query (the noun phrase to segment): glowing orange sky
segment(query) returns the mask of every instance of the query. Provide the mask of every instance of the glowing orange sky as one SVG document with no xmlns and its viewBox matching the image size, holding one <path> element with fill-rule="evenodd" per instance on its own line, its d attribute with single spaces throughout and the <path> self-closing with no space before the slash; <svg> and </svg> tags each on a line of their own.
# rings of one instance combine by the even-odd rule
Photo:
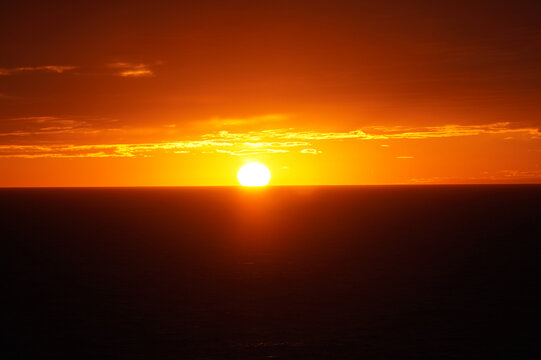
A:
<svg viewBox="0 0 541 360">
<path fill-rule="evenodd" d="M 432 1 L 139 1 L 83 4 L 65 1 L 7 1 L 0 16 L 0 186 L 235 185 L 237 168 L 249 161 L 261 161 L 272 170 L 271 184 L 333 184 L 516 183 L 541 182 L 541 26 L 539 1 L 477 1 L 440 3 Z"/>
</svg>

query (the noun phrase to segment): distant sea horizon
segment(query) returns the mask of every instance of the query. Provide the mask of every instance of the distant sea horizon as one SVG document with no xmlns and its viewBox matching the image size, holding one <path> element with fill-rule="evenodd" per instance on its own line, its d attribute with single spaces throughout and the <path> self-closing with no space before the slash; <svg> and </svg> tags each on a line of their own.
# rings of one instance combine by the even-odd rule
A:
<svg viewBox="0 0 541 360">
<path fill-rule="evenodd" d="M 87 185 L 82 186 L 76 185 L 72 186 L 68 185 L 50 186 L 0 186 L 0 189 L 31 189 L 35 188 L 40 189 L 56 188 L 61 189 L 65 188 L 68 189 L 72 188 L 83 189 L 89 188 L 106 189 L 141 188 L 232 188 L 257 189 L 291 187 L 366 187 L 370 188 L 385 187 L 432 187 L 445 186 L 450 187 L 455 186 L 459 187 L 464 186 L 541 186 L 541 179 L 540 182 L 501 182 L 461 183 L 407 183 L 385 184 L 327 184 L 305 185 L 293 184 L 295 185 L 285 184 L 281 185 L 270 184 L 263 186 L 255 186 L 229 185 L 122 185 L 100 186 Z"/>
<path fill-rule="evenodd" d="M 55 357 L 85 359 L 179 359 L 383 359 L 438 358 L 458 359 L 482 357 L 528 359 L 537 357 L 539 299 L 538 291 L 539 257 L 541 185 L 536 184 L 274 186 L 262 188 L 224 187 L 92 187 L 0 188 L 2 247 L 1 258 L 5 289 L 4 345 L 0 352 L 6 358 Z"/>
</svg>

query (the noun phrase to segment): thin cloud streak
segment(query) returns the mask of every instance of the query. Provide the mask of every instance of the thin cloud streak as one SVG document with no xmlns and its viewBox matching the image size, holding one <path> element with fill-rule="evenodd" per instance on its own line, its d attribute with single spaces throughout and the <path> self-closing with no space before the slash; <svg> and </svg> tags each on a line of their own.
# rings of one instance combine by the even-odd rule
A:
<svg viewBox="0 0 541 360">
<path fill-rule="evenodd" d="M 3 76 L 9 75 L 20 72 L 43 71 L 51 72 L 60 74 L 68 71 L 73 70 L 78 68 L 78 66 L 58 65 L 48 65 L 44 66 L 22 67 L 13 68 L 9 69 L 0 69 L 0 76 L 5 75 Z"/>
<path fill-rule="evenodd" d="M 269 123 L 283 121 L 287 120 L 291 117 L 286 114 L 267 114 L 269 115 L 254 116 L 250 117 L 238 118 L 214 118 L 210 120 L 205 122 L 206 124 L 217 127 L 231 126 L 235 126 L 244 125 Z"/>
<path fill-rule="evenodd" d="M 150 65 L 146 64 L 138 64 L 122 62 L 115 63 L 109 64 L 109 67 L 117 70 L 117 75 L 124 77 L 146 77 L 155 75 L 151 69 L 150 70 Z"/>
<path fill-rule="evenodd" d="M 124 157 L 149 156 L 154 153 L 161 152 L 188 153 L 190 148 L 198 148 L 210 146 L 217 146 L 224 147 L 230 144 L 216 142 L 202 141 L 186 141 L 182 142 L 137 144 L 113 144 L 91 145 L 52 145 L 48 146 L 36 145 L 0 145 L 0 157 L 40 158 L 45 157 L 65 158 L 82 157 Z"/>
<path fill-rule="evenodd" d="M 276 154 L 285 153 L 289 152 L 289 150 L 277 149 L 254 149 L 232 150 L 226 150 L 218 149 L 217 148 L 216 153 L 220 153 L 229 154 L 235 156 L 255 155 L 262 154 Z"/>
<path fill-rule="evenodd" d="M 184 154 L 189 153 L 213 154 L 222 153 L 236 156 L 260 154 L 281 154 L 289 152 L 293 148 L 299 148 L 300 153 L 316 155 L 323 152 L 315 148 L 314 142 L 358 140 L 416 140 L 487 135 L 505 135 L 510 134 L 523 135 L 536 139 L 541 138 L 539 129 L 529 127 L 513 128 L 508 122 L 479 125 L 448 125 L 437 127 L 411 128 L 401 127 L 368 127 L 347 132 L 329 132 L 297 131 L 293 129 L 274 129 L 241 133 L 233 133 L 226 131 L 205 134 L 197 138 L 168 142 L 112 144 L 77 145 L 73 144 L 37 145 L 0 145 L 0 157 L 24 157 L 28 158 L 45 157 L 145 157 L 158 153 Z M 111 129 L 92 128 L 86 121 L 62 119 L 51 117 L 36 117 L 34 118 L 22 118 L 21 121 L 31 121 L 36 127 L 30 130 L 15 130 L 0 132 L 0 136 L 25 136 L 49 134 L 90 134 Z M 413 156 L 397 156 L 397 159 L 411 159 Z M 121 132 L 126 129 L 115 129 Z"/>
<path fill-rule="evenodd" d="M 323 152 L 315 149 L 302 149 L 300 152 L 304 154 L 310 154 L 315 155 Z"/>
<path fill-rule="evenodd" d="M 35 116 L 33 117 L 24 117 L 5 119 L 0 120 L 0 138 L 37 139 L 41 142 L 45 142 L 55 135 L 75 135 L 77 136 L 95 134 L 105 131 L 120 130 L 117 128 L 110 127 L 117 122 L 111 119 L 89 118 L 64 118 L 53 116 Z"/>
<path fill-rule="evenodd" d="M 481 175 L 466 177 L 438 177 L 438 176 L 423 178 L 411 178 L 409 183 L 420 184 L 456 183 L 463 183 L 465 180 L 471 183 L 478 183 L 482 184 L 487 183 L 503 183 L 508 182 L 512 183 L 518 181 L 539 181 L 541 178 L 541 170 L 515 170 L 507 169 L 505 170 L 500 170 L 492 172 L 485 172 Z"/>
<path fill-rule="evenodd" d="M 510 122 L 500 122 L 496 123 L 483 125 L 448 125 L 432 127 L 416 128 L 399 127 L 395 126 L 387 127 L 368 127 L 347 132 L 328 132 L 296 131 L 292 128 L 286 129 L 277 129 L 258 131 L 253 131 L 245 133 L 231 133 L 227 131 L 203 135 L 204 138 L 214 139 L 218 138 L 230 140 L 243 141 L 270 139 L 323 140 L 343 140 L 354 139 L 367 140 L 420 139 L 457 137 L 468 136 L 474 136 L 486 134 L 522 134 L 537 138 L 541 137 L 541 131 L 537 128 L 512 128 Z"/>
<path fill-rule="evenodd" d="M 16 157 L 19 158 L 42 158 L 47 157 L 62 158 L 85 157 L 147 157 L 159 153 L 187 154 L 196 151 L 203 154 L 214 153 L 222 153 L 236 156 L 262 154 L 267 153 L 272 154 L 285 153 L 290 151 L 285 149 L 267 148 L 256 147 L 251 149 L 242 148 L 237 144 L 212 140 L 185 140 L 187 141 L 141 144 L 110 144 L 88 145 L 14 145 L 0 145 L 0 158 Z M 282 144 L 275 144 L 277 148 Z"/>
</svg>

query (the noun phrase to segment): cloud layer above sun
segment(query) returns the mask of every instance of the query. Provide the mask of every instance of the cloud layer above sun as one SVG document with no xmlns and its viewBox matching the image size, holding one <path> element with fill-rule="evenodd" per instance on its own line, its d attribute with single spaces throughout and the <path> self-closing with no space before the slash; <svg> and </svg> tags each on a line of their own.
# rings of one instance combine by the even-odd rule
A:
<svg viewBox="0 0 541 360">
<path fill-rule="evenodd" d="M 39 184 L 40 175 L 49 178 L 47 184 L 129 184 L 145 172 L 138 185 L 163 183 L 147 174 L 161 173 L 157 168 L 172 166 L 185 176 L 176 180 L 186 185 L 207 184 L 205 175 L 195 178 L 185 175 L 203 169 L 221 169 L 244 161 L 265 159 L 284 171 L 274 179 L 282 183 L 319 184 L 470 182 L 499 179 L 540 182 L 541 150 L 541 89 L 539 1 L 489 2 L 479 0 L 457 3 L 386 1 L 282 1 L 262 2 L 204 0 L 195 2 L 148 1 L 87 3 L 59 0 L 52 4 L 32 0 L 4 7 L 0 13 L 0 169 L 5 176 L 0 185 Z M 94 174 L 117 174 L 104 178 L 69 180 L 66 174 L 81 173 L 91 163 Z M 114 172 L 124 166 L 134 166 L 131 178 Z M 225 180 L 214 170 L 208 184 L 222 184 Z M 52 163 L 59 168 L 46 171 Z"/>
<path fill-rule="evenodd" d="M 241 132 L 219 131 L 188 138 L 177 131 L 172 131 L 170 127 L 152 129 L 146 128 L 139 129 L 116 126 L 118 122 L 104 119 L 67 119 L 52 117 L 30 117 L 5 120 L 0 131 L 0 138 L 4 138 L 12 144 L 0 145 L 0 157 L 23 157 L 27 158 L 46 157 L 125 157 L 150 156 L 158 152 L 167 152 L 177 154 L 197 153 L 202 154 L 221 153 L 239 156 L 262 154 L 278 154 L 296 151 L 301 153 L 314 155 L 323 153 L 315 146 L 330 142 L 357 141 L 382 141 L 440 139 L 455 137 L 497 136 L 508 139 L 512 136 L 520 136 L 527 139 L 541 139 L 540 129 L 529 127 L 514 127 L 510 122 L 479 125 L 453 125 L 418 127 L 394 126 L 374 126 L 343 132 L 326 132 L 299 130 L 292 128 L 283 128 Z M 179 140 L 148 143 L 105 143 L 77 144 L 74 142 L 88 142 L 87 137 L 93 138 L 97 135 L 110 136 L 115 139 L 124 137 L 136 132 L 153 132 L 165 137 L 174 134 Z M 250 118 L 263 120 L 285 118 L 285 116 L 269 115 Z M 72 143 L 58 143 L 58 140 L 69 140 L 71 136 Z M 412 158 L 408 156 L 400 156 L 396 158 Z M 243 121 L 236 119 L 235 124 Z M 232 120 L 223 120 L 227 123 Z"/>
</svg>

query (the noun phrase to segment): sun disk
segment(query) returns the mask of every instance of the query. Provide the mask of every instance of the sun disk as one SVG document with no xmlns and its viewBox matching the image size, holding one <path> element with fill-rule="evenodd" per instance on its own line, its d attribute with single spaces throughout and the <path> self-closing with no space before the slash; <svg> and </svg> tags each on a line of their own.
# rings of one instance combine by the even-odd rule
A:
<svg viewBox="0 0 541 360">
<path fill-rule="evenodd" d="M 253 162 L 243 165 L 239 170 L 237 175 L 239 183 L 244 186 L 264 186 L 268 184 L 271 178 L 271 174 L 268 168 L 264 165 L 258 162 Z"/>
</svg>

